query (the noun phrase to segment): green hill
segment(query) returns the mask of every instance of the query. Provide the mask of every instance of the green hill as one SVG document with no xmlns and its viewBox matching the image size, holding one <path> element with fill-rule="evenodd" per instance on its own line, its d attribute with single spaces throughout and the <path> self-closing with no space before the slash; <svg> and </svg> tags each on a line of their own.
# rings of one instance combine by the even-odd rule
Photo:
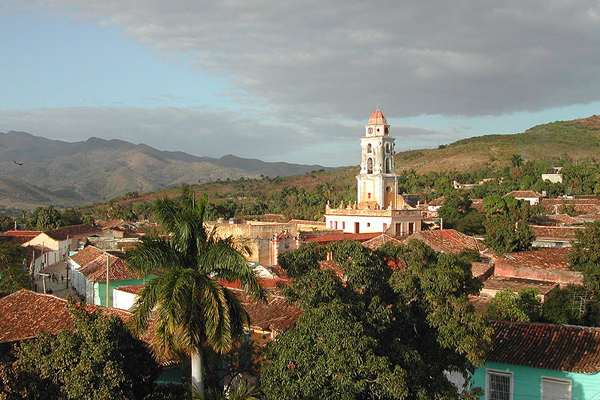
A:
<svg viewBox="0 0 600 400">
<path fill-rule="evenodd" d="M 594 116 L 589 118 L 572 121 L 564 121 L 535 126 L 522 133 L 506 135 L 488 135 L 461 140 L 438 149 L 414 150 L 400 153 L 396 155 L 395 160 L 397 173 L 409 169 L 413 169 L 420 173 L 426 173 L 432 171 L 468 171 L 480 168 L 498 169 L 510 164 L 511 156 L 518 153 L 526 160 L 550 161 L 558 159 L 581 160 L 590 160 L 597 159 L 600 155 L 600 116 Z"/>
</svg>

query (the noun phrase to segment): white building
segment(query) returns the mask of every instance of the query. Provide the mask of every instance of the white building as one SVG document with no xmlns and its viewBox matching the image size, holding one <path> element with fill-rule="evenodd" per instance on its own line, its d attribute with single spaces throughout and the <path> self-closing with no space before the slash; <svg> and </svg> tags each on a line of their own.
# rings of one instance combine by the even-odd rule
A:
<svg viewBox="0 0 600 400">
<path fill-rule="evenodd" d="M 357 177 L 357 204 L 332 209 L 328 204 L 324 216 L 327 227 L 349 233 L 387 232 L 396 235 L 407 235 L 415 231 L 420 231 L 422 217 L 419 211 L 406 205 L 398 194 L 397 175 L 394 168 L 394 139 L 389 132 L 390 126 L 382 112 L 378 108 L 371 115 L 365 129 L 365 135 L 361 139 L 361 169 Z M 399 209 L 401 204 L 403 208 Z"/>
</svg>

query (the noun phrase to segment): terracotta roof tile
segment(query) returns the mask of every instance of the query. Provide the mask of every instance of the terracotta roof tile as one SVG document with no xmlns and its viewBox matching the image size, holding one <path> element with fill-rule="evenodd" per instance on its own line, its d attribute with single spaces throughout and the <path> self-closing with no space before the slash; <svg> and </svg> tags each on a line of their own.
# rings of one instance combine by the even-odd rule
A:
<svg viewBox="0 0 600 400">
<path fill-rule="evenodd" d="M 494 330 L 493 338 L 494 348 L 488 356 L 488 361 L 538 368 L 562 371 L 591 374 L 600 372 L 600 328 L 561 325 L 537 323 L 524 323 L 500 321 L 495 321 L 491 323 Z"/>
<path fill-rule="evenodd" d="M 139 278 L 134 273 L 130 272 L 125 261 L 121 256 L 114 252 L 110 253 L 105 252 L 93 246 L 88 246 L 69 258 L 74 261 L 81 267 L 77 270 L 81 273 L 88 279 L 93 282 L 106 281 L 106 270 L 107 256 L 110 256 L 109 275 L 110 280 L 116 281 L 134 279 Z"/>
<path fill-rule="evenodd" d="M 441 230 L 421 231 L 415 232 L 405 240 L 407 241 L 411 239 L 421 240 L 430 247 L 437 252 L 458 253 L 467 250 L 486 251 L 487 247 L 480 241 L 472 237 L 452 229 L 448 229 L 446 230 Z"/>
<path fill-rule="evenodd" d="M 555 226 L 547 226 L 529 225 L 532 231 L 538 240 L 541 239 L 553 239 L 572 240 L 576 239 L 575 231 L 585 229 L 584 225 L 579 227 Z"/>
<path fill-rule="evenodd" d="M 56 240 L 65 240 L 69 237 L 77 235 L 82 235 L 95 233 L 100 232 L 100 229 L 92 227 L 87 225 L 82 224 L 80 225 L 65 226 L 49 231 L 45 232 L 48 236 Z"/>
<path fill-rule="evenodd" d="M 569 271 L 567 256 L 568 252 L 572 249 L 568 248 L 542 248 L 535 250 L 518 252 L 499 255 L 495 257 L 496 260 L 511 264 L 515 266 L 537 269 L 552 269 L 556 270 Z"/>
<path fill-rule="evenodd" d="M 517 190 L 515 190 L 506 194 L 506 196 L 512 196 L 516 198 L 541 198 L 542 196 L 534 191 L 530 190 L 521 191 Z"/>
<path fill-rule="evenodd" d="M 403 241 L 398 239 L 391 235 L 386 233 L 383 233 L 373 238 L 363 242 L 362 245 L 369 248 L 373 250 L 377 249 L 387 242 L 391 242 L 397 245 L 403 244 Z"/>
<path fill-rule="evenodd" d="M 64 329 L 73 331 L 72 318 L 67 310 L 68 301 L 53 295 L 37 293 L 26 289 L 22 289 L 14 293 L 0 299 L 0 343 L 14 342 L 36 337 L 40 331 L 52 334 L 56 334 Z M 114 314 L 125 320 L 131 319 L 131 314 L 122 310 L 100 307 L 85 303 L 86 310 L 93 311 L 100 309 L 110 314 Z"/>
</svg>

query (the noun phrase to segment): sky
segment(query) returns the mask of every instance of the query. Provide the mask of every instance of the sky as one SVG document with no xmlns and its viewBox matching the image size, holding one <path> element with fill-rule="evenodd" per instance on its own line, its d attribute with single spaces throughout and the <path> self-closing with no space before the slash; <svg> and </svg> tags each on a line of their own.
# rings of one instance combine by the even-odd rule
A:
<svg viewBox="0 0 600 400">
<path fill-rule="evenodd" d="M 378 107 L 387 117 L 398 151 L 434 147 L 472 136 L 517 133 L 539 124 L 600 114 L 600 2 L 596 0 L 487 0 L 421 1 L 225 0 L 215 1 L 193 0 L 0 0 L 0 132 L 23 131 L 39 136 L 71 142 L 97 137 L 148 144 L 161 150 L 181 151 L 200 156 L 220 157 L 229 154 L 248 158 L 330 166 L 357 165 L 360 161 L 360 138 L 371 112 Z"/>
</svg>

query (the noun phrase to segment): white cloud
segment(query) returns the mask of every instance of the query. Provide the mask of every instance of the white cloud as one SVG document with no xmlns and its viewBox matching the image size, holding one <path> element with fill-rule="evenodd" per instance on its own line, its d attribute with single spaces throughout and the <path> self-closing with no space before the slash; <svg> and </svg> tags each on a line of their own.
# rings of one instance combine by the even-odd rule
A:
<svg viewBox="0 0 600 400">
<path fill-rule="evenodd" d="M 189 138 L 176 148 L 203 155 L 236 154 L 270 159 L 270 155 L 299 157 L 305 150 L 313 155 L 323 151 L 312 146 L 330 149 L 336 141 L 358 137 L 369 113 L 378 103 L 389 119 L 423 115 L 468 116 L 498 115 L 600 101 L 600 6 L 597 0 L 522 0 L 469 1 L 359 1 L 327 2 L 312 0 L 260 1 L 232 0 L 221 1 L 159 0 L 34 0 L 30 3 L 71 13 L 74 18 L 93 18 L 104 24 L 115 24 L 136 40 L 156 49 L 164 57 L 188 60 L 193 67 L 231 76 L 235 86 L 226 94 L 239 103 L 266 107 L 253 113 L 209 112 L 205 109 L 87 109 L 37 110 L 24 117 L 4 116 L 5 124 L 15 130 L 33 120 L 47 120 L 47 129 L 69 138 L 84 126 L 95 135 L 109 137 L 119 130 L 128 132 L 124 139 L 167 148 L 174 143 L 163 138 L 164 132 L 190 132 Z M 401 143 L 428 144 L 448 143 L 463 136 L 452 127 L 432 133 L 425 128 L 405 128 L 412 136 Z M 355 157 L 331 156 L 331 162 L 315 160 L 332 166 Z M 245 150 L 247 155 L 231 149 L 232 145 Z"/>
</svg>

